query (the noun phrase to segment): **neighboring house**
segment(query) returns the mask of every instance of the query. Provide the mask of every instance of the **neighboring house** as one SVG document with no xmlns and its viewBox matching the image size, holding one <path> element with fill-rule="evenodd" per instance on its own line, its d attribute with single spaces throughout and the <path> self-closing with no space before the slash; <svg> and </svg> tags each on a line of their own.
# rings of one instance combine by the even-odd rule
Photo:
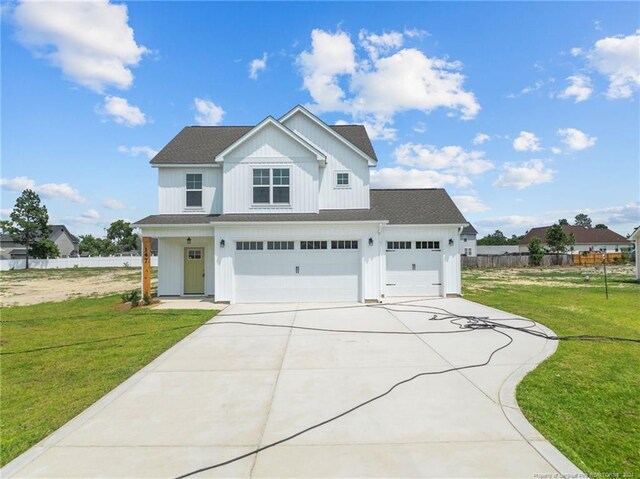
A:
<svg viewBox="0 0 640 479">
<path fill-rule="evenodd" d="M 460 236 L 460 253 L 469 257 L 478 255 L 477 248 L 477 230 L 470 223 L 464 227 Z"/>
<path fill-rule="evenodd" d="M 159 192 L 159 213 L 135 222 L 143 237 L 158 238 L 158 295 L 213 295 L 217 301 L 244 302 L 323 301 L 377 301 L 386 296 L 442 296 L 461 293 L 459 241 L 462 228 L 468 224 L 447 193 L 442 189 L 370 190 L 369 170 L 377 165 L 377 158 L 363 125 L 329 126 L 299 105 L 278 120 L 270 116 L 254 127 L 186 127 L 150 161 L 158 170 Z"/>
<path fill-rule="evenodd" d="M 580 226 L 561 226 L 566 235 L 573 234 L 575 238 L 575 244 L 571 248 L 572 253 L 591 252 L 606 252 L 610 253 L 615 252 L 628 251 L 633 244 L 623 236 L 609 229 L 603 228 L 588 228 Z M 534 228 L 527 233 L 519 243 L 520 252 L 528 252 L 528 245 L 534 237 L 539 238 L 544 245 L 546 238 L 546 232 L 549 226 Z"/>
<path fill-rule="evenodd" d="M 640 226 L 632 234 L 629 239 L 634 242 L 635 248 L 635 258 L 636 274 L 636 278 L 639 282 L 640 280 Z"/>
<path fill-rule="evenodd" d="M 494 255 L 517 254 L 520 252 L 518 245 L 477 245 L 477 255 Z"/>
<path fill-rule="evenodd" d="M 66 226 L 62 225 L 49 225 L 51 232 L 48 238 L 57 245 L 60 253 L 60 257 L 77 256 L 78 254 L 79 239 L 70 233 Z M 0 238 L 0 253 L 3 259 L 21 259 L 26 258 L 26 248 L 22 245 L 14 241 L 9 234 L 2 234 Z"/>
</svg>

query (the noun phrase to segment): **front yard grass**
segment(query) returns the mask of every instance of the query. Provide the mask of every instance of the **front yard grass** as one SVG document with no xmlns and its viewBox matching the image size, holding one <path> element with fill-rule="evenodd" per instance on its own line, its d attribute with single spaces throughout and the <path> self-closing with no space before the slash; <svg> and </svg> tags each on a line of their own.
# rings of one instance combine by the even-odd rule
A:
<svg viewBox="0 0 640 479">
<path fill-rule="evenodd" d="M 120 302 L 119 295 L 100 298 L 73 299 L 61 302 L 1 308 L 0 353 L 1 368 L 0 383 L 0 427 L 2 431 L 0 443 L 0 464 L 5 464 L 64 424 L 214 315 L 216 311 L 174 310 L 157 310 L 146 308 L 129 309 Z"/>
<path fill-rule="evenodd" d="M 640 343 L 561 341 L 555 354 L 523 379 L 517 389 L 517 400 L 527 419 L 552 443 L 587 474 L 603 477 L 640 477 Z M 549 327 L 559 336 L 582 334 L 640 338 L 640 285 L 634 282 L 631 274 L 614 269 L 609 279 L 609 300 L 605 299 L 602 268 L 547 269 L 493 270 L 464 270 L 463 275 L 463 290 L 465 298 L 535 320 Z"/>
</svg>

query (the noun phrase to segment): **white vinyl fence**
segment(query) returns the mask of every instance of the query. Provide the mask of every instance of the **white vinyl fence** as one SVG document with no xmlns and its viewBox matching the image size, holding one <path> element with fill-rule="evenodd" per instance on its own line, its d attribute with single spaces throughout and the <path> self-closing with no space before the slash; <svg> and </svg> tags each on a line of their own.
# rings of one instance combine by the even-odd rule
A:
<svg viewBox="0 0 640 479">
<path fill-rule="evenodd" d="M 133 256 L 131 257 L 91 257 L 69 258 L 47 259 L 29 259 L 29 268 L 40 269 L 87 268 L 114 267 L 134 267 L 141 268 L 143 259 L 139 256 Z M 0 271 L 25 269 L 26 263 L 26 259 L 0 259 Z M 158 266 L 158 256 L 151 256 L 151 266 Z"/>
</svg>

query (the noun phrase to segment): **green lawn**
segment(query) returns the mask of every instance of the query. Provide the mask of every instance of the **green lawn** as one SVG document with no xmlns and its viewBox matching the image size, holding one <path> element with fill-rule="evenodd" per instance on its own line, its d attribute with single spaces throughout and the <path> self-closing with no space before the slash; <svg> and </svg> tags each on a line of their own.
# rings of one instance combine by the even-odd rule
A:
<svg viewBox="0 0 640 479">
<path fill-rule="evenodd" d="M 588 473 L 631 475 L 625 477 L 640 477 L 640 343 L 561 341 L 556 353 L 526 377 L 517 388 L 517 400 L 526 417 L 539 431 L 580 468 Z M 612 269 L 609 279 L 609 300 L 605 299 L 603 271 L 597 268 L 547 269 L 463 270 L 463 290 L 465 298 L 535 320 L 549 327 L 559 336 L 582 334 L 640 338 L 640 284 L 635 283 L 629 270 Z"/>
<path fill-rule="evenodd" d="M 0 426 L 2 433 L 0 444 L 0 463 L 5 464 L 61 426 L 214 315 L 216 311 L 125 309 L 116 295 L 102 298 L 75 299 L 61 302 L 1 309 L 0 352 L 1 369 L 0 382 L 1 399 Z"/>
</svg>

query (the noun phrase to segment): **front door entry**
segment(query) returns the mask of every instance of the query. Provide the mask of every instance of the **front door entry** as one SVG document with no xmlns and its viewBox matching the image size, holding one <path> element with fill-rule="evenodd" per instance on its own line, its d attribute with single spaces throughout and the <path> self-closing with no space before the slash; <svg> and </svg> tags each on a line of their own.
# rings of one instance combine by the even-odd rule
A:
<svg viewBox="0 0 640 479">
<path fill-rule="evenodd" d="M 184 294 L 204 294 L 204 279 L 205 275 L 204 260 L 204 248 L 185 248 L 184 253 Z"/>
</svg>

